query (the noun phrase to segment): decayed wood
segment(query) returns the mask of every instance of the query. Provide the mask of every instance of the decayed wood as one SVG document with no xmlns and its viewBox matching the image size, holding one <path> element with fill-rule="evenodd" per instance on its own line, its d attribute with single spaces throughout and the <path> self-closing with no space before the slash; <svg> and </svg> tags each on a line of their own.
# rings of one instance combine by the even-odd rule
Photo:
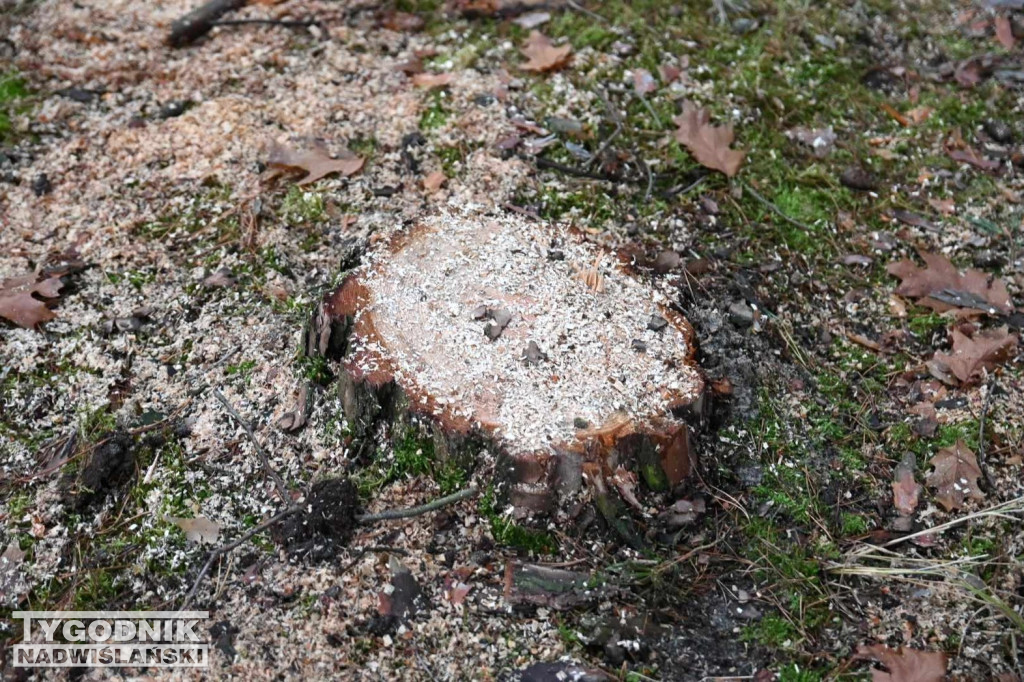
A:
<svg viewBox="0 0 1024 682">
<path fill-rule="evenodd" d="M 238 9 L 247 4 L 248 0 L 209 0 L 182 17 L 172 22 L 171 31 L 168 37 L 168 44 L 173 47 L 180 47 L 193 43 L 211 30 L 215 22 L 228 12 Z"/>
<path fill-rule="evenodd" d="M 590 494 L 610 523 L 621 510 L 615 486 L 603 480 L 618 471 L 635 472 L 639 491 L 667 492 L 689 477 L 695 463 L 687 417 L 703 408 L 704 382 L 695 364 L 692 327 L 617 256 L 595 246 L 567 228 L 529 221 L 519 216 L 477 217 L 438 215 L 384 239 L 316 310 L 306 339 L 307 352 L 339 360 L 338 385 L 345 416 L 357 437 L 372 434 L 381 422 L 418 425 L 434 436 L 435 452 L 467 467 L 493 463 L 496 491 L 519 517 L 568 509 L 571 501 Z M 633 545 L 629 527 L 619 531 Z"/>
</svg>

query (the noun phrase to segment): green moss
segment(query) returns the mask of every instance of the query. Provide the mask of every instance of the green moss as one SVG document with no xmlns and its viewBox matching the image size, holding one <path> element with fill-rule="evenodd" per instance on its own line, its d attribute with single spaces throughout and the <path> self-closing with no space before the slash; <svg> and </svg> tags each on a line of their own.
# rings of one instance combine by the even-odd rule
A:
<svg viewBox="0 0 1024 682">
<path fill-rule="evenodd" d="M 437 129 L 445 125 L 450 115 L 445 105 L 448 95 L 444 89 L 434 89 L 428 95 L 428 101 L 420 117 L 419 126 L 420 130 L 425 132 Z"/>
<path fill-rule="evenodd" d="M 924 341 L 929 342 L 934 335 L 944 331 L 949 323 L 949 319 L 934 312 L 919 308 L 915 308 L 916 312 L 912 312 L 908 318 L 907 325 L 911 332 Z"/>
<path fill-rule="evenodd" d="M 756 623 L 745 627 L 741 636 L 744 641 L 753 641 L 767 647 L 778 648 L 785 646 L 789 647 L 796 643 L 799 637 L 797 629 L 788 621 L 778 615 L 768 614 Z"/>
<path fill-rule="evenodd" d="M 855 536 L 862 535 L 867 532 L 869 527 L 867 522 L 862 515 L 844 512 L 841 516 L 841 526 L 842 534 L 848 536 Z"/>
<path fill-rule="evenodd" d="M 26 101 L 31 92 L 23 78 L 13 70 L 0 75 L 0 145 L 14 142 L 13 118 L 18 115 L 27 111 L 28 107 Z"/>
<path fill-rule="evenodd" d="M 325 202 L 322 193 L 304 189 L 294 184 L 288 190 L 281 202 L 280 216 L 291 224 L 316 223 L 325 221 L 327 217 Z"/>
<path fill-rule="evenodd" d="M 558 545 L 554 538 L 548 533 L 541 530 L 526 528 L 518 524 L 511 518 L 501 513 L 496 507 L 497 503 L 495 489 L 491 485 L 480 498 L 478 509 L 482 517 L 488 520 L 494 540 L 497 544 L 536 554 L 552 554 L 556 552 Z"/>
<path fill-rule="evenodd" d="M 241 378 L 244 384 L 248 385 L 252 377 L 253 371 L 256 365 L 255 360 L 246 360 L 244 361 L 226 366 L 225 373 L 228 376 Z"/>
</svg>

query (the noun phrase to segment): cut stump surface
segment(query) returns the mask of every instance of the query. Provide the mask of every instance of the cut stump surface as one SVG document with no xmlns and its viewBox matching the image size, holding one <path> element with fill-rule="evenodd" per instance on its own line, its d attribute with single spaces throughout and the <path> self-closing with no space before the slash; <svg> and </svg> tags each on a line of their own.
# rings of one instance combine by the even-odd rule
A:
<svg viewBox="0 0 1024 682">
<path fill-rule="evenodd" d="M 669 308 L 667 299 L 632 273 L 627 263 L 565 227 L 530 221 L 517 216 L 475 217 L 440 214 L 384 240 L 322 305 L 311 346 L 341 355 L 343 403 L 349 423 L 408 417 L 429 422 L 448 445 L 459 449 L 471 444 L 496 454 L 496 480 L 520 515 L 553 510 L 560 499 L 580 492 L 583 472 L 609 474 L 621 467 L 639 471 L 650 488 L 666 491 L 689 475 L 693 464 L 684 414 L 702 399 L 704 382 L 694 363 L 693 330 L 684 318 Z"/>
</svg>

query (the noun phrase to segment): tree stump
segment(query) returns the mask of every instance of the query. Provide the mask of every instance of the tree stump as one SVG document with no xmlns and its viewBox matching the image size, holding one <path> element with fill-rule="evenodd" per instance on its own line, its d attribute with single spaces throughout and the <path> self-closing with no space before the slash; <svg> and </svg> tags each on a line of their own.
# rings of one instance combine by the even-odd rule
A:
<svg viewBox="0 0 1024 682">
<path fill-rule="evenodd" d="M 357 435 L 368 435 L 382 423 L 419 425 L 432 433 L 436 453 L 469 467 L 493 463 L 493 482 L 501 502 L 512 505 L 518 518 L 566 510 L 586 492 L 594 496 L 599 510 L 610 520 L 619 514 L 613 490 L 636 507 L 645 490 L 666 493 L 689 476 L 695 464 L 687 418 L 703 407 L 704 381 L 694 362 L 693 329 L 665 298 L 633 272 L 627 260 L 588 242 L 574 230 L 515 216 L 475 217 L 440 214 L 380 241 L 318 308 L 307 340 L 308 350 L 340 361 L 339 385 L 345 417 Z"/>
</svg>

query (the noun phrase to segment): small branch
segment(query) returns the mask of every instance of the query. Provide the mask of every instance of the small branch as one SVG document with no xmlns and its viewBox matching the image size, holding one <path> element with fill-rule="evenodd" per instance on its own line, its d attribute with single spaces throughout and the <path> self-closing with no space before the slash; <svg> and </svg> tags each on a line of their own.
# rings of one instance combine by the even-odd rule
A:
<svg viewBox="0 0 1024 682">
<path fill-rule="evenodd" d="M 379 521 L 416 517 L 475 496 L 479 491 L 478 487 L 473 486 L 423 505 L 405 509 L 383 511 L 379 513 L 357 516 L 358 523 L 371 523 Z"/>
<path fill-rule="evenodd" d="M 263 19 L 256 18 L 250 19 L 221 20 L 210 23 L 214 26 L 230 26 L 253 25 L 261 25 L 276 26 L 292 28 L 301 28 L 316 25 L 321 22 L 313 19 L 303 20 L 291 20 Z"/>
<path fill-rule="evenodd" d="M 555 170 L 573 176 L 612 182 L 623 182 L 623 180 L 611 177 L 606 174 L 594 172 L 570 166 L 542 157 L 535 157 L 535 162 L 538 168 Z"/>
<path fill-rule="evenodd" d="M 167 40 L 168 44 L 173 47 L 181 47 L 191 44 L 209 32 L 220 17 L 229 12 L 240 8 L 246 5 L 249 0 L 210 0 L 172 23 L 171 30 Z"/>
<path fill-rule="evenodd" d="M 189 607 L 200 585 L 215 561 L 230 552 L 254 536 L 290 515 L 300 510 L 301 506 L 293 505 L 254 527 L 229 544 L 224 545 L 212 551 L 208 559 L 200 571 L 195 581 L 186 596 L 179 610 L 184 611 Z"/>
<path fill-rule="evenodd" d="M 684 195 L 695 189 L 705 182 L 708 179 L 709 175 L 704 175 L 688 185 L 679 185 L 661 193 L 662 198 L 668 199 L 678 195 Z"/>
<path fill-rule="evenodd" d="M 994 376 L 988 385 L 979 420 L 977 461 L 986 483 L 988 491 L 991 493 L 995 490 L 992 478 L 989 473 L 985 458 L 985 425 L 991 399 L 996 383 Z"/>
<path fill-rule="evenodd" d="M 253 444 L 266 475 L 271 478 L 283 502 L 288 503 L 291 499 L 285 482 L 270 464 L 268 456 L 255 436 L 249 423 L 239 415 L 219 390 L 214 389 L 213 394 L 222 404 L 230 415 L 243 429 Z"/>
</svg>

